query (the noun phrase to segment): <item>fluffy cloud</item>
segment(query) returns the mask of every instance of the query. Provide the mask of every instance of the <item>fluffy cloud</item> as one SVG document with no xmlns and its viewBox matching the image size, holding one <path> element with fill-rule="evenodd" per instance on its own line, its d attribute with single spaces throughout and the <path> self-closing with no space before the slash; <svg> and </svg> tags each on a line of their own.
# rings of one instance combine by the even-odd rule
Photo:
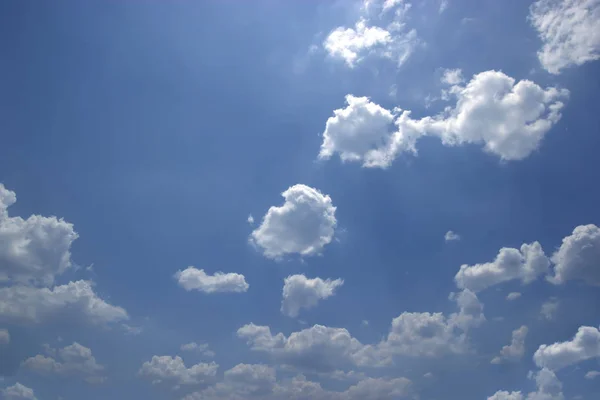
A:
<svg viewBox="0 0 600 400">
<path fill-rule="evenodd" d="M 529 20 L 538 33 L 543 45 L 538 54 L 539 61 L 547 71 L 553 74 L 558 74 L 565 68 L 582 64 L 600 58 L 600 0 L 538 0 L 530 8 Z"/>
<path fill-rule="evenodd" d="M 444 237 L 445 241 L 457 241 L 461 239 L 460 235 L 452 231 L 447 231 Z"/>
<path fill-rule="evenodd" d="M 533 376 L 536 382 L 537 390 L 525 396 L 520 392 L 515 392 L 499 391 L 487 399 L 490 400 L 564 400 L 564 396 L 562 392 L 562 384 L 553 372 L 547 369 L 542 369 Z"/>
<path fill-rule="evenodd" d="M 561 284 L 569 280 L 580 280 L 595 286 L 600 286 L 600 229 L 595 224 L 576 226 L 571 235 L 564 238 L 558 251 L 553 254 L 552 261 L 555 264 L 554 269 L 554 276 L 549 279 L 552 283 Z"/>
<path fill-rule="evenodd" d="M 187 368 L 182 358 L 178 356 L 174 357 L 168 356 L 153 356 L 150 362 L 144 362 L 138 373 L 141 376 L 152 379 L 153 384 L 162 383 L 171 383 L 175 385 L 196 385 L 206 383 L 212 381 L 216 375 L 219 365 L 213 362 L 209 363 L 200 363 Z"/>
<path fill-rule="evenodd" d="M 44 288 L 37 288 L 26 286 L 16 286 L 0 288 L 0 321 L 6 320 L 18 323 L 40 323 L 46 321 L 63 313 L 68 313 L 92 323 L 101 324 L 129 319 L 124 308 L 111 305 L 99 298 L 93 290 L 92 283 L 85 281 L 76 281 L 60 286 L 56 286 L 52 289 Z"/>
<path fill-rule="evenodd" d="M 309 279 L 303 275 L 293 275 L 287 277 L 284 282 L 283 293 L 283 298 L 281 306 L 281 312 L 290 317 L 297 317 L 301 308 L 308 309 L 316 306 L 320 300 L 325 299 L 334 295 L 337 288 L 343 285 L 343 280 L 339 279 L 332 280 L 328 279 L 324 280 L 320 278 Z"/>
<path fill-rule="evenodd" d="M 555 298 L 551 298 L 543 303 L 541 307 L 540 313 L 543 318 L 549 321 L 553 320 L 555 317 L 558 310 L 559 305 L 559 301 Z"/>
<path fill-rule="evenodd" d="M 55 276 L 61 274 L 72 266 L 70 249 L 73 242 L 78 236 L 71 224 L 55 217 L 46 217 L 38 215 L 32 215 L 25 219 L 18 217 L 10 217 L 7 208 L 16 202 L 16 193 L 6 189 L 0 182 L 0 282 L 14 282 L 24 284 L 36 284 L 49 285 L 53 284 Z"/>
<path fill-rule="evenodd" d="M 600 376 L 600 371 L 591 370 L 593 371 L 589 371 L 585 374 L 585 378 L 588 379 L 594 379 Z"/>
<path fill-rule="evenodd" d="M 462 74 L 462 70 L 460 69 L 444 69 L 443 74 L 441 79 L 442 83 L 449 85 L 457 85 L 463 82 L 464 82 L 464 78 Z"/>
<path fill-rule="evenodd" d="M 6 329 L 0 329 L 0 345 L 5 345 L 9 343 L 10 343 L 10 335 L 8 330 Z"/>
<path fill-rule="evenodd" d="M 3 396 L 2 398 L 6 400 L 35 400 L 37 399 L 34 394 L 34 391 L 30 388 L 23 385 L 17 382 L 15 385 L 6 388 L 1 391 Z"/>
<path fill-rule="evenodd" d="M 186 396 L 184 400 L 219 399 L 233 399 L 238 400 L 260 396 L 261 399 L 272 392 L 276 384 L 276 374 L 274 369 L 266 365 L 260 364 L 238 364 L 229 370 L 225 371 L 223 381 L 216 384 L 201 391 Z"/>
<path fill-rule="evenodd" d="M 571 341 L 559 342 L 549 345 L 541 345 L 535 353 L 533 358 L 536 364 L 540 367 L 556 370 L 569 366 L 588 359 L 600 357 L 600 332 L 596 327 L 581 326 Z"/>
<path fill-rule="evenodd" d="M 335 216 L 336 207 L 333 206 L 331 198 L 316 189 L 298 183 L 282 193 L 285 201 L 281 207 L 272 206 L 265 215 L 261 224 L 250 236 L 250 241 L 263 250 L 265 256 L 271 258 L 277 258 L 290 254 L 299 254 L 303 256 L 318 255 L 328 243 L 332 240 L 337 222 Z"/>
<path fill-rule="evenodd" d="M 22 364 L 23 367 L 30 370 L 41 374 L 56 375 L 76 375 L 81 376 L 87 381 L 91 383 L 100 383 L 106 379 L 101 375 L 104 370 L 103 366 L 98 364 L 90 349 L 75 342 L 73 344 L 57 350 L 50 348 L 46 348 L 46 353 L 49 356 L 39 355 L 26 359 Z"/>
<path fill-rule="evenodd" d="M 183 351 L 198 353 L 207 357 L 213 357 L 215 356 L 215 352 L 209 349 L 209 345 L 205 343 L 201 343 L 199 344 L 195 342 L 191 342 L 181 346 L 180 349 Z"/>
<path fill-rule="evenodd" d="M 405 62 L 419 43 L 416 30 L 406 30 L 406 14 L 410 8 L 410 4 L 403 1 L 370 1 L 366 0 L 362 15 L 353 27 L 339 27 L 331 31 L 323 43 L 323 48 L 331 57 L 343 60 L 348 67 L 352 68 L 370 55 L 381 57 L 393 60 L 400 66 Z"/>
<path fill-rule="evenodd" d="M 519 292 L 510 292 L 506 297 L 507 300 L 512 301 L 516 300 L 521 297 L 522 294 Z"/>
<path fill-rule="evenodd" d="M 510 248 L 502 248 L 499 252 L 494 261 L 484 264 L 466 265 L 462 265 L 455 277 L 455 282 L 459 288 L 466 288 L 476 292 L 483 290 L 491 286 L 512 280 L 519 279 L 522 283 L 526 284 L 531 282 L 539 276 L 547 273 L 550 263 L 548 259 L 545 255 L 541 246 L 537 241 L 530 244 L 523 244 L 520 249 Z"/>
<path fill-rule="evenodd" d="M 248 291 L 249 286 L 245 280 L 244 275 L 236 273 L 229 273 L 217 272 L 213 275 L 207 275 L 203 269 L 197 269 L 191 266 L 182 271 L 178 271 L 175 276 L 180 286 L 188 291 L 195 290 L 201 291 L 205 293 L 230 292 L 235 292 L 239 293 Z"/>
<path fill-rule="evenodd" d="M 525 351 L 525 339 L 527 335 L 528 331 L 527 326 L 522 326 L 512 332 L 512 337 L 511 344 L 504 346 L 500 352 L 500 355 L 490 361 L 494 364 L 499 364 L 505 361 L 516 361 L 520 360 L 523 356 Z"/>
<path fill-rule="evenodd" d="M 517 81 L 501 72 L 492 70 L 479 73 L 463 86 L 459 84 L 452 86 L 448 93 L 456 98 L 455 106 L 446 108 L 441 114 L 415 119 L 411 118 L 411 111 L 398 108 L 390 111 L 364 97 L 346 96 L 347 107 L 333 111 L 335 115 L 327 120 L 319 157 L 326 160 L 337 152 L 343 161 L 361 162 L 364 167 L 374 167 L 387 168 L 401 152 L 416 152 L 416 140 L 425 135 L 440 137 L 444 145 L 451 146 L 467 144 L 481 144 L 486 152 L 493 154 L 504 160 L 522 160 L 538 148 L 544 136 L 561 117 L 562 100 L 568 96 L 568 91 L 552 87 L 545 89 L 528 80 Z M 446 78 L 452 82 L 460 79 L 452 74 Z"/>
</svg>

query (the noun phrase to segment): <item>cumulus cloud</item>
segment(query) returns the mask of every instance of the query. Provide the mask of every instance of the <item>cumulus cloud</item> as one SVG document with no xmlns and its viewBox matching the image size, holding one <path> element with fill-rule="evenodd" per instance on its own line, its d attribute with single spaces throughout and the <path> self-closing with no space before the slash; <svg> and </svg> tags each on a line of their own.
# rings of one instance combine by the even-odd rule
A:
<svg viewBox="0 0 600 400">
<path fill-rule="evenodd" d="M 452 231 L 447 231 L 444 237 L 445 241 L 457 241 L 461 239 L 460 235 Z"/>
<path fill-rule="evenodd" d="M 570 280 L 580 280 L 590 285 L 600 286 L 600 229 L 595 224 L 577 226 L 573 231 L 572 234 L 564 238 L 560 247 L 553 255 L 551 259 L 554 264 L 554 276 L 548 279 L 553 283 L 560 284 Z"/>
<path fill-rule="evenodd" d="M 551 370 L 558 370 L 570 365 L 572 365 L 588 359 L 600 357 L 600 332 L 596 327 L 581 326 L 571 341 L 559 342 L 549 345 L 541 345 L 535 353 L 533 358 L 537 366 L 541 368 L 547 368 Z"/>
<path fill-rule="evenodd" d="M 419 43 L 417 32 L 413 29 L 406 29 L 406 15 L 411 7 L 409 3 L 402 1 L 372 1 L 366 1 L 362 14 L 353 27 L 339 26 L 329 33 L 322 45 L 330 57 L 343 60 L 348 67 L 352 68 L 369 56 L 374 56 L 394 60 L 399 67 L 406 61 Z"/>
<path fill-rule="evenodd" d="M 243 399 L 257 397 L 263 398 L 267 395 L 272 393 L 276 383 L 276 373 L 274 369 L 264 364 L 239 364 L 226 371 L 225 370 L 223 381 L 216 383 L 216 384 L 201 391 L 193 393 L 185 397 L 184 400 L 217 399 Z"/>
<path fill-rule="evenodd" d="M 37 373 L 49 375 L 59 375 L 68 376 L 75 375 L 83 377 L 88 383 L 98 383 L 103 382 L 106 378 L 102 376 L 104 370 L 103 366 L 98 364 L 90 349 L 75 342 L 73 344 L 60 349 L 45 348 L 47 356 L 39 354 L 33 357 L 27 359 L 21 364 L 24 368 Z"/>
<path fill-rule="evenodd" d="M 163 383 L 178 385 L 195 385 L 207 383 L 213 381 L 219 366 L 215 362 L 195 364 L 188 368 L 186 367 L 182 358 L 178 356 L 173 357 L 169 356 L 158 356 L 154 355 L 150 361 L 144 363 L 138 373 L 141 376 L 152 380 L 153 384 Z"/>
<path fill-rule="evenodd" d="M 538 0 L 530 6 L 529 21 L 536 30 L 543 44 L 542 48 L 538 52 L 538 58 L 543 67 L 552 74 L 558 74 L 565 68 L 581 65 L 587 62 L 600 59 L 600 1 L 596 0 Z"/>
<path fill-rule="evenodd" d="M 6 329 L 0 329 L 0 345 L 5 345 L 9 343 L 10 343 L 10 335 L 8 330 Z"/>
<path fill-rule="evenodd" d="M 208 344 L 206 343 L 201 343 L 191 342 L 181 346 L 180 349 L 183 351 L 197 353 L 207 357 L 213 357 L 215 356 L 215 352 L 211 350 L 210 349 Z"/>
<path fill-rule="evenodd" d="M 585 378 L 588 379 L 594 379 L 600 376 L 600 371 L 590 370 L 592 371 L 588 371 L 585 375 Z"/>
<path fill-rule="evenodd" d="M 500 355 L 492 359 L 491 363 L 495 364 L 499 364 L 503 362 L 507 361 L 511 362 L 518 361 L 523 357 L 525 350 L 525 339 L 527 335 L 528 331 L 528 327 L 524 325 L 517 329 L 512 332 L 512 337 L 511 344 L 504 346 L 500 352 Z"/>
<path fill-rule="evenodd" d="M 37 400 L 37 399 L 32 389 L 21 384 L 17 382 L 15 385 L 6 388 L 1 391 L 3 396 L 2 398 L 6 400 Z"/>
<path fill-rule="evenodd" d="M 39 323 L 47 321 L 52 318 L 65 313 L 95 324 L 102 324 L 120 321 L 129 319 L 127 313 L 123 308 L 111 305 L 100 298 L 95 293 L 91 282 L 80 280 L 52 288 L 38 288 L 27 286 L 16 286 L 0 288 L 0 321 L 8 321 L 18 323 Z"/>
<path fill-rule="evenodd" d="M 464 78 L 462 74 L 462 70 L 460 69 L 444 69 L 443 74 L 441 79 L 442 83 L 449 85 L 457 85 L 463 82 L 464 82 Z"/>
<path fill-rule="evenodd" d="M 510 248 L 502 248 L 499 252 L 494 261 L 482 264 L 468 265 L 462 265 L 455 277 L 455 282 L 459 288 L 466 288 L 478 292 L 495 285 L 512 280 L 518 279 L 524 284 L 528 284 L 534 280 L 539 276 L 547 273 L 550 263 L 541 246 L 537 241 L 530 244 L 523 244 L 520 249 Z"/>
<path fill-rule="evenodd" d="M 425 135 L 439 137 L 444 145 L 451 146 L 470 144 L 481 144 L 485 151 L 507 161 L 524 159 L 537 149 L 546 133 L 559 121 L 564 99 L 568 97 L 568 90 L 551 87 L 544 89 L 530 80 L 516 81 L 502 72 L 490 70 L 475 75 L 463 86 L 456 84 L 447 93 L 456 99 L 455 107 L 448 107 L 440 114 L 417 119 L 411 118 L 411 111 L 395 108 L 391 111 L 371 101 L 366 97 L 346 96 L 347 107 L 335 110 L 334 115 L 327 120 L 320 152 L 319 158 L 328 159 L 337 153 L 342 161 L 360 162 L 365 167 L 387 168 L 399 154 L 405 152 L 416 153 L 416 140 Z M 447 80 L 458 81 L 460 77 L 450 74 Z"/>
<path fill-rule="evenodd" d="M 176 272 L 175 277 L 181 287 L 188 291 L 195 290 L 201 291 L 205 293 L 232 292 L 240 293 L 248 291 L 249 285 L 246 283 L 244 275 L 236 273 L 229 273 L 217 272 L 213 275 L 206 274 L 204 270 L 190 266 L 186 270 Z"/>
<path fill-rule="evenodd" d="M 534 374 L 533 376 L 536 382 L 537 390 L 528 394 L 527 396 L 523 395 L 520 391 L 515 392 L 499 391 L 487 398 L 490 400 L 564 400 L 564 396 L 562 392 L 562 384 L 553 372 L 547 369 L 543 369 Z"/>
<path fill-rule="evenodd" d="M 337 223 L 335 216 L 336 207 L 333 206 L 331 198 L 316 189 L 300 184 L 295 184 L 282 193 L 285 200 L 283 206 L 272 206 L 265 215 L 261 224 L 250 236 L 250 241 L 258 247 L 262 249 L 265 256 L 271 258 L 277 258 L 291 254 L 298 254 L 302 256 L 308 256 L 320 254 L 325 246 L 332 241 Z"/>
<path fill-rule="evenodd" d="M 303 275 L 292 275 L 285 278 L 283 290 L 283 299 L 281 305 L 281 312 L 290 317 L 297 317 L 301 308 L 308 309 L 316 306 L 320 300 L 326 299 L 334 295 L 337 288 L 343 285 L 343 279 L 338 279 L 332 280 L 328 279 L 324 280 L 320 278 L 309 279 Z"/>
<path fill-rule="evenodd" d="M 558 310 L 559 305 L 559 301 L 555 298 L 551 298 L 543 303 L 541 307 L 540 313 L 543 318 L 549 321 L 553 320 L 555 317 Z"/>
<path fill-rule="evenodd" d="M 522 294 L 519 292 L 510 292 L 506 297 L 507 300 L 512 301 L 516 300 L 521 297 Z"/>
<path fill-rule="evenodd" d="M 74 230 L 73 225 L 61 219 L 36 215 L 31 215 L 26 219 L 8 216 L 8 207 L 16 203 L 16 196 L 15 192 L 8 190 L 0 182 L 0 282 L 8 282 L 24 284 L 52 285 L 56 275 L 60 275 L 72 266 L 70 249 L 73 242 L 78 236 Z"/>
</svg>

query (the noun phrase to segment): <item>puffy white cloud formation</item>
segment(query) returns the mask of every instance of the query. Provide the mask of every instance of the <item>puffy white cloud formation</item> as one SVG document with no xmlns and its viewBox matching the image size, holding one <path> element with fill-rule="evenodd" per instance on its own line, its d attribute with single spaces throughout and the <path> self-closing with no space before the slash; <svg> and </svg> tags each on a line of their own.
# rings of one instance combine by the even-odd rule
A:
<svg viewBox="0 0 600 400">
<path fill-rule="evenodd" d="M 549 321 L 553 320 L 555 317 L 558 311 L 559 305 L 559 301 L 555 298 L 550 298 L 550 299 L 544 302 L 541 307 L 540 312 L 541 316 L 545 319 Z"/>
<path fill-rule="evenodd" d="M 444 69 L 443 74 L 441 79 L 442 83 L 449 85 L 457 85 L 465 81 L 461 69 Z"/>
<path fill-rule="evenodd" d="M 169 356 L 158 356 L 154 355 L 150 361 L 144 363 L 138 373 L 141 376 L 151 379 L 153 384 L 157 384 L 163 382 L 176 385 L 196 385 L 211 382 L 216 375 L 217 370 L 219 366 L 215 362 L 195 364 L 188 368 L 186 367 L 182 358 L 178 356 L 173 357 Z"/>
<path fill-rule="evenodd" d="M 206 343 L 201 343 L 191 342 L 181 346 L 180 349 L 183 351 L 198 353 L 207 357 L 213 357 L 215 356 L 215 352 L 209 349 L 209 345 Z"/>
<path fill-rule="evenodd" d="M 406 61 L 419 43 L 417 32 L 413 29 L 406 29 L 406 15 L 412 5 L 403 1 L 392 1 L 366 0 L 364 4 L 362 15 L 353 27 L 338 27 L 329 33 L 322 45 L 329 56 L 343 60 L 348 67 L 352 68 L 370 55 L 394 60 L 399 67 Z"/>
<path fill-rule="evenodd" d="M 217 399 L 243 399 L 257 397 L 264 398 L 264 396 L 272 393 L 276 383 L 276 373 L 273 368 L 263 364 L 238 364 L 229 370 L 225 371 L 223 381 L 219 382 L 214 385 L 199 392 L 193 393 L 185 397 L 184 400 Z"/>
<path fill-rule="evenodd" d="M 537 390 L 528 394 L 527 396 L 523 395 L 520 391 L 516 392 L 499 391 L 487 399 L 490 400 L 564 400 L 564 396 L 562 392 L 562 384 L 553 372 L 544 368 L 536 373 L 534 376 L 536 382 Z"/>
<path fill-rule="evenodd" d="M 15 385 L 6 388 L 1 391 L 4 400 L 37 400 L 33 390 L 32 389 L 21 384 L 17 382 Z"/>
<path fill-rule="evenodd" d="M 447 231 L 444 237 L 445 241 L 457 241 L 461 239 L 460 235 L 452 231 Z"/>
<path fill-rule="evenodd" d="M 285 201 L 281 207 L 274 206 L 270 207 L 263 219 L 261 225 L 250 235 L 250 241 L 263 250 L 265 256 L 271 258 L 278 258 L 290 254 L 298 254 L 302 256 L 318 255 L 332 240 L 337 222 L 335 216 L 336 207 L 333 206 L 331 198 L 318 190 L 302 184 L 295 184 L 282 193 Z"/>
<path fill-rule="evenodd" d="M 523 356 L 525 351 L 525 339 L 527 335 L 528 331 L 528 327 L 524 325 L 517 329 L 512 332 L 512 337 L 511 344 L 504 346 L 500 352 L 500 355 L 492 359 L 492 364 L 497 364 L 501 363 L 505 361 L 516 361 L 520 360 Z"/>
<path fill-rule="evenodd" d="M 541 246 L 537 241 L 530 244 L 523 244 L 520 249 L 510 248 L 502 248 L 499 252 L 494 261 L 488 263 L 471 265 L 462 265 L 455 277 L 455 282 L 459 288 L 466 288 L 478 292 L 494 285 L 516 279 L 521 280 L 522 283 L 527 284 L 548 272 L 550 263 Z"/>
<path fill-rule="evenodd" d="M 5 345 L 9 343 L 10 343 L 10 334 L 8 330 L 6 329 L 0 329 L 0 345 Z"/>
<path fill-rule="evenodd" d="M 70 249 L 73 242 L 78 236 L 74 230 L 73 225 L 61 219 L 36 215 L 32 215 L 25 219 L 18 217 L 10 217 L 7 208 L 16 202 L 16 196 L 15 192 L 8 190 L 0 182 L 0 282 L 9 282 L 25 284 L 36 284 L 49 285 L 53 284 L 55 276 L 64 272 L 72 266 Z"/>
<path fill-rule="evenodd" d="M 387 168 L 401 152 L 416 152 L 416 142 L 420 137 L 427 135 L 439 137 L 444 145 L 481 144 L 486 152 L 493 154 L 504 160 L 522 160 L 538 148 L 544 136 L 561 117 L 560 112 L 564 105 L 562 100 L 568 97 L 568 90 L 551 87 L 544 89 L 530 80 L 516 81 L 502 72 L 490 70 L 475 75 L 463 87 L 459 84 L 452 86 L 448 93 L 456 98 L 456 103 L 439 114 L 418 119 L 411 118 L 411 111 L 396 108 L 390 111 L 364 97 L 346 96 L 347 107 L 333 111 L 335 115 L 327 120 L 319 157 L 326 160 L 337 152 L 343 161 L 361 162 L 364 167 L 374 167 Z M 447 78 L 454 81 L 456 77 L 451 76 Z"/>
<path fill-rule="evenodd" d="M 532 25 L 538 32 L 539 36 L 543 43 L 542 47 L 538 52 L 538 57 L 543 67 L 552 74 L 559 74 L 563 69 L 573 66 L 577 66 L 600 58 L 600 0 L 539 0 L 531 5 L 529 19 Z"/>
<path fill-rule="evenodd" d="M 41 323 L 59 315 L 66 313 L 80 319 L 96 324 L 104 324 L 128 319 L 127 313 L 123 308 L 111 305 L 100 298 L 95 293 L 91 282 L 80 280 L 52 288 L 38 288 L 26 286 L 16 286 L 0 288 L 0 321 L 6 320 L 17 323 Z"/>
<path fill-rule="evenodd" d="M 281 312 L 290 317 L 297 317 L 301 308 L 308 309 L 316 306 L 320 300 L 326 299 L 334 295 L 337 288 L 343 285 L 343 279 L 338 279 L 332 280 L 328 279 L 324 280 L 320 278 L 309 279 L 303 275 L 293 275 L 285 278 L 283 290 L 283 299 L 281 305 Z"/>
<path fill-rule="evenodd" d="M 533 358 L 537 366 L 554 370 L 558 370 L 565 367 L 588 359 L 600 357 L 600 332 L 596 327 L 581 326 L 571 341 L 559 342 L 549 345 L 541 345 L 535 353 Z"/>
<path fill-rule="evenodd" d="M 75 375 L 80 376 L 90 383 L 100 383 L 106 379 L 101 375 L 104 370 L 103 366 L 98 364 L 90 349 L 75 342 L 73 344 L 57 350 L 47 347 L 45 353 L 49 356 L 39 355 L 26 359 L 22 364 L 23 367 L 35 372 L 42 374 L 55 375 Z"/>
<path fill-rule="evenodd" d="M 232 292 L 242 293 L 248 291 L 249 285 L 245 279 L 244 275 L 236 273 L 229 273 L 217 272 L 213 275 L 206 274 L 204 270 L 190 266 L 186 270 L 176 272 L 175 277 L 181 287 L 188 291 L 195 290 L 201 291 L 205 293 Z"/>
<path fill-rule="evenodd" d="M 571 235 L 564 238 L 560 247 L 553 255 L 551 259 L 554 264 L 554 276 L 549 279 L 552 283 L 561 284 L 569 280 L 580 280 L 585 282 L 590 285 L 600 286 L 600 229 L 595 224 L 576 226 Z"/>
</svg>

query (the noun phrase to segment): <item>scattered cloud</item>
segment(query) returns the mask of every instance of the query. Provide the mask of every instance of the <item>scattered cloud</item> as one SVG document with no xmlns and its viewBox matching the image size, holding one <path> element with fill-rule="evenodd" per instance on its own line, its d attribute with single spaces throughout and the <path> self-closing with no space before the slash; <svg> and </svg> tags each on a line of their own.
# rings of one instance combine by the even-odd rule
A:
<svg viewBox="0 0 600 400">
<path fill-rule="evenodd" d="M 254 217 L 250 214 L 247 219 L 248 224 L 252 225 L 253 223 L 254 225 L 255 220 L 254 222 Z"/>
<path fill-rule="evenodd" d="M 547 71 L 553 74 L 558 74 L 564 69 L 574 66 L 578 66 L 590 61 L 600 59 L 600 7 L 600 1 L 596 0 L 539 0 L 531 5 L 528 19 L 537 32 L 543 44 L 542 48 L 538 51 L 538 57 L 541 64 Z"/>
<path fill-rule="evenodd" d="M 551 298 L 543 303 L 541 307 L 540 313 L 543 318 L 549 321 L 553 320 L 555 317 L 560 303 L 559 302 L 556 298 Z"/>
<path fill-rule="evenodd" d="M 29 370 L 40 374 L 66 376 L 80 376 L 90 383 L 101 383 L 106 379 L 102 374 L 104 370 L 103 366 L 98 364 L 90 349 L 75 342 L 73 344 L 60 349 L 54 349 L 46 346 L 46 356 L 39 354 L 33 357 L 26 359 L 22 364 L 23 367 Z"/>
<path fill-rule="evenodd" d="M 34 395 L 34 391 L 30 388 L 23 385 L 18 382 L 14 385 L 1 390 L 2 396 L 3 394 L 3 399 L 8 400 L 37 400 L 36 396 Z"/>
<path fill-rule="evenodd" d="M 528 331 L 528 327 L 524 325 L 517 329 L 512 332 L 512 337 L 511 344 L 504 346 L 500 352 L 500 355 L 492 359 L 491 363 L 495 364 L 499 364 L 506 361 L 511 362 L 519 361 L 523 357 L 525 350 L 525 339 L 527 335 Z"/>
<path fill-rule="evenodd" d="M 300 309 L 309 309 L 315 307 L 320 300 L 326 299 L 332 296 L 336 293 L 337 288 L 343 285 L 343 279 L 337 279 L 333 280 L 329 279 L 324 280 L 320 278 L 309 279 L 303 275 L 291 275 L 286 278 L 284 282 L 283 293 L 283 299 L 281 305 L 281 311 L 283 314 L 294 318 L 298 316 Z"/>
<path fill-rule="evenodd" d="M 278 258 L 291 254 L 298 254 L 302 256 L 310 256 L 320 254 L 325 246 L 332 241 L 337 223 L 335 216 L 336 209 L 333 205 L 330 197 L 311 187 L 300 184 L 295 184 L 282 193 L 285 200 L 283 206 L 272 206 L 265 215 L 261 225 L 250 235 L 250 241 L 263 250 L 264 255 L 269 258 Z"/>
<path fill-rule="evenodd" d="M 8 330 L 6 329 L 0 329 L 0 345 L 5 345 L 9 343 L 10 343 L 10 334 Z"/>
<path fill-rule="evenodd" d="M 209 345 L 206 343 L 201 343 L 192 342 L 185 344 L 180 347 L 181 351 L 191 352 L 195 353 L 200 354 L 207 357 L 211 357 L 211 358 L 215 356 L 215 352 L 209 349 Z"/>
<path fill-rule="evenodd" d="M 207 293 L 217 293 L 230 292 L 239 293 L 246 292 L 250 286 L 245 279 L 244 275 L 236 273 L 229 273 L 217 272 L 213 275 L 206 274 L 204 270 L 190 266 L 186 270 L 176 272 L 175 277 L 179 285 L 187 291 L 195 290 Z"/>
<path fill-rule="evenodd" d="M 552 87 L 545 89 L 528 80 L 517 81 L 501 72 L 492 70 L 476 74 L 463 86 L 453 85 L 447 95 L 456 98 L 455 107 L 448 107 L 440 114 L 419 119 L 411 119 L 411 111 L 395 108 L 391 111 L 373 102 L 367 97 L 346 96 L 347 108 L 334 110 L 334 116 L 327 119 L 319 159 L 330 159 L 336 152 L 342 161 L 361 162 L 364 167 L 387 168 L 400 153 L 407 152 L 415 154 L 417 139 L 426 135 L 439 137 L 446 146 L 469 144 L 482 144 L 485 151 L 507 161 L 524 159 L 537 149 L 546 133 L 559 121 L 564 99 L 568 97 L 569 91 Z"/>
<path fill-rule="evenodd" d="M 571 365 L 593 358 L 600 357 L 600 332 L 596 327 L 581 326 L 571 341 L 559 342 L 549 345 L 541 345 L 535 353 L 533 358 L 537 366 L 541 368 L 547 368 L 553 370 L 558 370 Z"/>
<path fill-rule="evenodd" d="M 588 371 L 585 376 L 586 379 L 594 379 L 600 376 L 600 371 L 590 370 L 592 371 Z"/>
<path fill-rule="evenodd" d="M 441 14 L 447 9 L 449 5 L 449 1 L 447 0 L 441 0 L 439 5 L 439 9 L 438 10 L 439 14 Z"/>
<path fill-rule="evenodd" d="M 519 299 L 522 295 L 520 292 L 510 292 L 506 297 L 507 300 L 512 301 Z"/>
<path fill-rule="evenodd" d="M 516 392 L 499 391 L 487 399 L 490 400 L 564 400 L 564 396 L 562 392 L 562 384 L 553 372 L 547 369 L 543 369 L 532 375 L 536 382 L 537 390 L 528 394 L 527 396 L 523 395 L 520 391 Z"/>
<path fill-rule="evenodd" d="M 551 283 L 560 284 L 570 280 L 580 280 L 590 285 L 596 286 L 600 286 L 600 268 L 598 268 L 598 261 L 600 258 L 600 229 L 595 224 L 576 226 L 571 235 L 564 238 L 560 247 L 553 255 L 551 259 L 554 264 L 554 276 L 549 279 Z"/>
<path fill-rule="evenodd" d="M 445 241 L 457 241 L 461 239 L 460 235 L 452 231 L 447 231 L 444 237 Z"/>
<path fill-rule="evenodd" d="M 541 246 L 537 241 L 530 244 L 523 244 L 520 249 L 510 248 L 502 248 L 499 252 L 494 261 L 482 264 L 468 265 L 462 265 L 455 277 L 456 284 L 460 288 L 466 288 L 478 292 L 495 285 L 509 281 L 518 279 L 524 284 L 528 284 L 548 272 L 550 263 Z"/>
<path fill-rule="evenodd" d="M 441 77 L 441 82 L 448 85 L 458 85 L 464 82 L 464 78 L 461 69 L 445 69 L 443 72 L 442 79 Z"/>
<path fill-rule="evenodd" d="M 195 364 L 188 368 L 186 367 L 182 358 L 178 356 L 173 357 L 169 356 L 158 356 L 154 355 L 150 361 L 144 363 L 138 373 L 141 376 L 152 380 L 153 385 L 161 383 L 172 384 L 176 386 L 181 385 L 196 385 L 208 383 L 213 381 L 219 366 L 215 362 Z"/>
</svg>

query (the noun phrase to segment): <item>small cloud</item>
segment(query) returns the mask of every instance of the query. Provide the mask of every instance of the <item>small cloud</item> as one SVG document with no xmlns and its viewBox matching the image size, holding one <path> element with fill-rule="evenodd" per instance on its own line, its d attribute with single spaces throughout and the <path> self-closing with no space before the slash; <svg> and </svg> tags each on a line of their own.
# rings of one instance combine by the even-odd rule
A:
<svg viewBox="0 0 600 400">
<path fill-rule="evenodd" d="M 440 15 L 441 14 L 447 9 L 447 8 L 449 4 L 448 0 L 441 0 L 438 11 Z"/>
<path fill-rule="evenodd" d="M 247 221 L 250 225 L 254 224 L 254 217 L 250 214 L 247 219 Z"/>
<path fill-rule="evenodd" d="M 600 376 L 600 371 L 597 371 L 594 370 L 587 372 L 585 376 L 586 379 L 594 379 Z"/>
<path fill-rule="evenodd" d="M 448 85 L 457 85 L 463 82 L 464 82 L 464 78 L 462 74 L 462 70 L 458 68 L 456 69 L 445 69 L 443 73 L 443 75 L 441 79 L 441 82 Z"/>
<path fill-rule="evenodd" d="M 513 301 L 521 297 L 522 294 L 519 292 L 510 292 L 506 297 L 507 300 L 512 301 Z"/>
<path fill-rule="evenodd" d="M 461 239 L 460 235 L 450 230 L 451 231 L 446 232 L 445 237 L 445 241 L 457 241 Z"/>
<path fill-rule="evenodd" d="M 550 299 L 542 304 L 541 308 L 540 313 L 543 317 L 544 318 L 549 321 L 554 319 L 558 310 L 559 305 L 559 301 L 555 298 L 550 298 Z"/>
<path fill-rule="evenodd" d="M 423 377 L 429 379 L 433 378 L 433 374 L 430 372 L 428 372 L 424 374 Z"/>
<path fill-rule="evenodd" d="M 143 328 L 141 327 L 137 327 L 126 324 L 121 324 L 122 328 L 124 329 L 127 334 L 132 335 L 139 335 L 143 330 Z"/>
<path fill-rule="evenodd" d="M 397 86 L 396 84 L 392 84 L 390 88 L 389 95 L 390 97 L 395 99 L 397 96 Z"/>
<path fill-rule="evenodd" d="M 369 326 L 369 321 L 367 320 L 362 320 L 361 323 L 361 325 L 367 327 L 365 326 Z"/>
</svg>

